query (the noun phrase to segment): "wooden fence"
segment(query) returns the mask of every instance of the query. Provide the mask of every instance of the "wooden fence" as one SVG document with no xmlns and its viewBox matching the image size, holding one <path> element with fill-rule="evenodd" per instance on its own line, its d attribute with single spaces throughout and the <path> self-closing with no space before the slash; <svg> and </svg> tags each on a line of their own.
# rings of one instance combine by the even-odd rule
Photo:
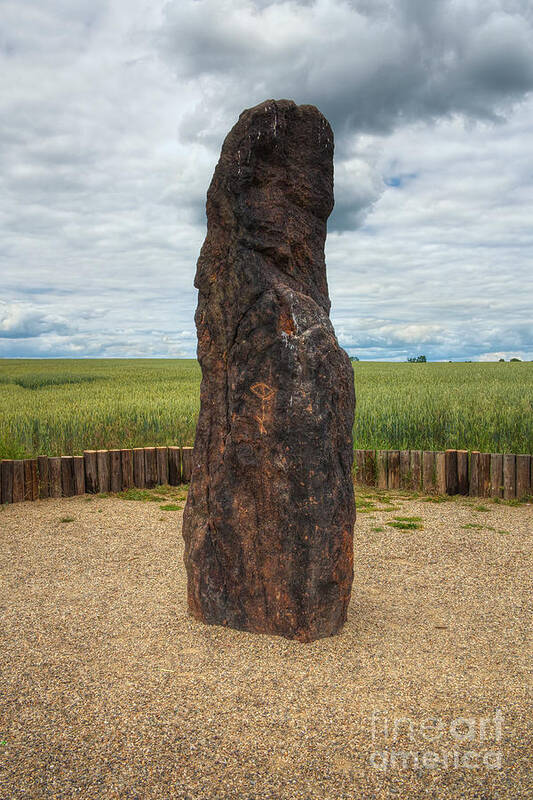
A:
<svg viewBox="0 0 533 800">
<path fill-rule="evenodd" d="M 149 447 L 133 449 L 86 451 L 81 456 L 41 457 L 34 459 L 0 461 L 0 502 L 4 503 L 79 495 L 87 493 L 117 492 L 132 488 L 151 488 L 162 484 L 176 485 L 189 482 L 192 468 L 192 447 Z M 355 475 L 357 484 L 385 489 L 400 489 L 445 495 L 460 495 L 525 499 L 533 494 L 533 457 L 529 455 L 497 454 L 451 450 L 443 452 L 411 450 L 355 450 Z"/>
<path fill-rule="evenodd" d="M 117 492 L 132 488 L 151 488 L 162 484 L 176 485 L 189 482 L 192 468 L 192 447 L 149 447 L 132 449 L 85 451 L 82 456 L 41 457 L 34 459 L 0 461 L 0 503 L 10 503 L 25 500 L 66 497 L 88 493 Z"/>
<path fill-rule="evenodd" d="M 525 499 L 533 495 L 533 457 L 529 455 L 482 453 L 477 451 L 449 450 L 442 452 L 411 450 L 355 450 L 356 484 L 385 489 L 400 489 L 445 495 L 468 495 L 478 497 L 498 497 L 506 499 Z"/>
</svg>

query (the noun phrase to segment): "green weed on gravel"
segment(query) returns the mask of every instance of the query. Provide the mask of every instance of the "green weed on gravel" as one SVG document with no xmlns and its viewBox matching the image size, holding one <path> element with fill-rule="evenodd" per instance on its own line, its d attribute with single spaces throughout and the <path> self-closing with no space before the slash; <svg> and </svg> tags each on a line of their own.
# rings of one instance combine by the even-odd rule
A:
<svg viewBox="0 0 533 800">
<path fill-rule="evenodd" d="M 389 527 L 393 527 L 402 530 L 419 530 L 423 528 L 423 526 L 421 523 L 421 517 L 412 516 L 414 517 L 395 517 L 394 520 L 386 523 Z"/>
<path fill-rule="evenodd" d="M 154 489 L 140 489 L 134 488 L 125 490 L 111 496 L 126 500 L 145 502 L 159 502 L 167 500 L 185 501 L 187 494 L 186 487 L 182 486 L 159 486 Z"/>
<path fill-rule="evenodd" d="M 421 499 L 423 502 L 434 503 L 439 503 L 448 502 L 452 499 L 451 496 L 441 495 L 430 495 Z"/>
</svg>

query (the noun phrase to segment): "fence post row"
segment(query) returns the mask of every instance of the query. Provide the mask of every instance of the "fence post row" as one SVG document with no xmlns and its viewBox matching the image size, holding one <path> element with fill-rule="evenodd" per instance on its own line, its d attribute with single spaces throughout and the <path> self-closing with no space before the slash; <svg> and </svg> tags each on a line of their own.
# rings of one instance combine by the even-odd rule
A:
<svg viewBox="0 0 533 800">
<path fill-rule="evenodd" d="M 444 452 L 410 450 L 376 450 L 374 460 L 375 468 L 372 473 L 366 468 L 367 450 L 355 450 L 355 465 L 356 483 L 365 486 L 373 486 L 379 489 L 404 489 L 444 495 L 469 495 L 475 497 L 496 497 L 525 499 L 533 495 L 533 457 L 529 455 L 495 454 L 472 451 L 469 458 L 468 451 L 450 449 Z"/>
<path fill-rule="evenodd" d="M 133 488 L 150 488 L 164 484 L 175 486 L 190 481 L 193 468 L 193 447 L 159 446 L 131 449 L 87 450 L 80 456 L 40 457 L 31 459 L 5 459 L 0 462 L 0 503 L 80 495 L 86 493 L 118 492 Z M 381 489 L 409 490 L 440 494 L 524 499 L 533 496 L 533 459 L 532 455 L 494 454 L 450 449 L 443 452 L 412 450 L 357 450 L 353 453 L 356 484 Z"/>
<path fill-rule="evenodd" d="M 0 503 L 8 503 L 49 498 L 69 497 L 86 493 L 117 492 L 134 488 L 150 488 L 165 484 L 176 486 L 189 481 L 192 470 L 192 447 L 159 447 L 105 450 L 85 450 L 83 455 L 54 457 L 40 456 L 35 459 L 7 459 L 0 461 Z"/>
</svg>

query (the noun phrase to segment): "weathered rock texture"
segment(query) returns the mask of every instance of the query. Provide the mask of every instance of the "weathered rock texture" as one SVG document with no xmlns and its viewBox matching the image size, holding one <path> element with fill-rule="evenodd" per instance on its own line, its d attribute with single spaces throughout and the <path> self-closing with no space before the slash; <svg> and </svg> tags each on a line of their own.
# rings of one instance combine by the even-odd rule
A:
<svg viewBox="0 0 533 800">
<path fill-rule="evenodd" d="M 345 621 L 353 574 L 353 527 L 355 515 L 352 478 L 352 428 L 355 404 L 352 367 L 346 353 L 339 347 L 330 320 L 324 253 L 327 219 L 333 207 L 333 134 L 328 122 L 315 107 L 271 100 L 244 112 L 226 138 L 207 196 L 208 231 L 198 262 L 195 284 L 200 293 L 197 311 L 198 354 L 202 369 L 201 408 L 195 440 L 192 478 L 184 518 L 185 560 L 188 576 L 188 601 L 191 614 L 201 621 L 308 641 L 336 633 Z"/>
</svg>

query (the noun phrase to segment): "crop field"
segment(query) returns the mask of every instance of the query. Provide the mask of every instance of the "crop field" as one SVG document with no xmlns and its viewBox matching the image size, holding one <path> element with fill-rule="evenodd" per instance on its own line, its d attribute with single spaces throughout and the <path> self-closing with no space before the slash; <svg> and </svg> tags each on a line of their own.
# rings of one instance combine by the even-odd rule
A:
<svg viewBox="0 0 533 800">
<path fill-rule="evenodd" d="M 84 449 L 192 444 L 199 406 L 200 368 L 195 359 L 31 360 L 2 359 L 0 363 L 0 458 L 20 458 L 40 455 L 80 454 Z M 356 448 L 440 450 L 450 448 L 498 452 L 533 453 L 533 363 L 430 363 L 426 364 L 355 362 L 354 366 L 357 406 L 354 432 Z"/>
</svg>

